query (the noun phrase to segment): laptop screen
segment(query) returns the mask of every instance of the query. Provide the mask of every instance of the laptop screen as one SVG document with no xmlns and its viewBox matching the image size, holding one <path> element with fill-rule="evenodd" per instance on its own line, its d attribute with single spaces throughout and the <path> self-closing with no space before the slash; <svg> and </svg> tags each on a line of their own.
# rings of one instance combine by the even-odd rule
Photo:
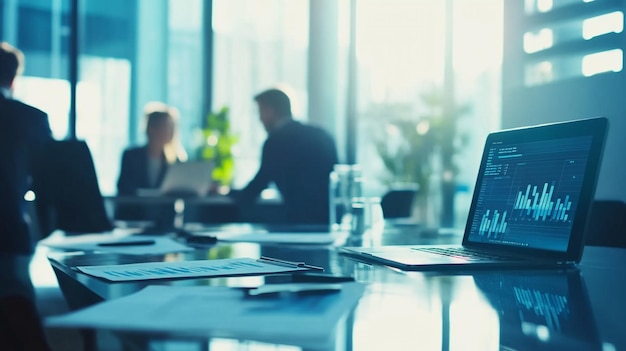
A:
<svg viewBox="0 0 626 351">
<path fill-rule="evenodd" d="M 483 162 L 475 196 L 475 205 L 468 221 L 468 241 L 474 243 L 495 244 L 563 252 L 567 251 L 575 214 L 580 197 L 593 140 L 592 135 L 557 138 L 552 140 L 516 141 L 508 142 L 498 138 L 488 139 Z"/>
</svg>

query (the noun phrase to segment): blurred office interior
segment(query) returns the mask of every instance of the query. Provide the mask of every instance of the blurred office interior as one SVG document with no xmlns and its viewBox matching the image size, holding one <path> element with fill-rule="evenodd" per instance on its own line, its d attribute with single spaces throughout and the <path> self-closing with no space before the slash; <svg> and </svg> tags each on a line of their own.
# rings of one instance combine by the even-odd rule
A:
<svg viewBox="0 0 626 351">
<path fill-rule="evenodd" d="M 496 129 L 604 115 L 610 119 L 611 128 L 597 194 L 599 198 L 626 199 L 626 189 L 621 184 L 626 175 L 619 135 L 626 130 L 623 67 L 623 2 L 604 0 L 536 0 L 514 1 L 484 0 L 337 0 L 0 0 L 0 37 L 24 51 L 26 68 L 16 84 L 16 97 L 48 112 L 55 139 L 86 139 L 94 158 L 101 193 L 114 197 L 123 149 L 144 142 L 142 108 L 146 102 L 158 100 L 179 108 L 181 141 L 192 159 L 204 141 L 201 132 L 208 114 L 227 106 L 232 132 L 238 139 L 233 148 L 235 170 L 231 188 L 242 188 L 257 171 L 264 134 L 252 96 L 270 86 L 284 86 L 294 101 L 294 118 L 324 127 L 336 138 L 341 163 L 358 163 L 363 167 L 368 195 L 381 195 L 394 186 L 419 183 L 420 218 L 432 225 L 463 228 L 486 134 Z"/>
</svg>

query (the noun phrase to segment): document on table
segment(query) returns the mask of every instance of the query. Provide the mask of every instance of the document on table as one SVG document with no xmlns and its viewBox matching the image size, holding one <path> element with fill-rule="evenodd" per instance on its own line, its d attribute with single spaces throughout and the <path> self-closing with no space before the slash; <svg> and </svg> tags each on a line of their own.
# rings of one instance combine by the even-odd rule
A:
<svg viewBox="0 0 626 351">
<path fill-rule="evenodd" d="M 175 240 L 167 236 L 163 235 L 148 236 L 148 235 L 135 236 L 131 235 L 119 235 L 110 233 L 104 234 L 87 234 L 72 236 L 56 236 L 52 238 L 41 241 L 40 244 L 51 248 L 64 250 L 93 251 L 135 255 L 143 255 L 152 254 L 156 255 L 176 252 L 193 251 L 194 249 Z"/>
<path fill-rule="evenodd" d="M 313 348 L 330 349 L 322 345 L 332 342 L 333 332 L 337 330 L 338 322 L 354 308 L 364 291 L 365 284 L 357 283 L 341 283 L 341 290 L 324 293 L 305 294 L 289 293 L 259 297 L 249 296 L 244 289 L 202 286 L 171 286 L 151 285 L 134 294 L 104 302 L 69 314 L 47 318 L 46 325 L 54 327 L 81 328 L 175 334 L 209 337 L 222 337 L 289 344 Z"/>
<path fill-rule="evenodd" d="M 272 263 L 251 258 L 231 258 L 227 259 L 204 260 L 173 262 L 151 262 L 128 264 L 92 266 L 79 266 L 75 268 L 86 274 L 116 282 L 125 281 L 137 281 L 144 280 L 190 278 L 270 274 L 312 270 L 310 268 L 287 265 L 279 263 Z"/>
</svg>

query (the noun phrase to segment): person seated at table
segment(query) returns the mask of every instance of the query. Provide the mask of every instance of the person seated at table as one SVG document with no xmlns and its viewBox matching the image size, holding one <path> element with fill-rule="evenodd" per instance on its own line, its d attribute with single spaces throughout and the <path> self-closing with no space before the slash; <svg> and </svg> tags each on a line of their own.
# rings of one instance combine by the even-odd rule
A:
<svg viewBox="0 0 626 351">
<path fill-rule="evenodd" d="M 159 188 L 169 165 L 173 163 L 186 161 L 186 154 L 177 141 L 176 134 L 176 124 L 179 117 L 177 109 L 160 102 L 147 103 L 144 109 L 145 117 L 147 142 L 144 146 L 130 147 L 124 151 L 122 157 L 121 168 L 117 185 L 118 196 L 136 196 L 139 189 L 155 189 Z M 116 209 L 115 219 L 134 220 L 143 220 L 146 215 L 144 210 L 146 206 L 118 205 Z"/>
<path fill-rule="evenodd" d="M 123 153 L 120 173 L 117 185 L 119 195 L 135 195 L 139 189 L 159 188 L 169 164 L 187 160 L 184 150 L 177 145 L 175 136 L 176 132 L 176 123 L 178 119 L 178 113 L 175 108 L 158 102 L 152 102 L 145 106 L 146 129 L 147 143 L 142 146 L 128 148 Z"/>
<path fill-rule="evenodd" d="M 285 92 L 277 89 L 269 89 L 255 96 L 261 122 L 268 134 L 262 150 L 261 165 L 256 175 L 246 187 L 233 195 L 241 206 L 249 206 L 256 202 L 259 195 L 271 182 L 275 183 L 283 199 L 283 217 L 286 223 L 303 224 L 328 224 L 329 220 L 328 188 L 329 182 L 329 175 L 338 160 L 335 143 L 332 137 L 323 129 L 293 120 L 290 99 Z"/>
</svg>

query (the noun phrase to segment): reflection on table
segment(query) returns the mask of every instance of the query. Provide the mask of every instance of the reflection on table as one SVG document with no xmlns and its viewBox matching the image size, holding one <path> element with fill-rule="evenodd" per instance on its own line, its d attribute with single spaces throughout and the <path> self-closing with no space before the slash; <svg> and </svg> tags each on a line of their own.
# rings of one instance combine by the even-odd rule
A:
<svg viewBox="0 0 626 351">
<path fill-rule="evenodd" d="M 337 323 L 330 342 L 322 340 L 311 348 L 310 341 L 299 343 L 287 337 L 263 342 L 251 339 L 244 333 L 227 338 L 204 335 L 192 335 L 125 333 L 122 338 L 146 340 L 150 346 L 170 340 L 199 340 L 210 349 L 235 349 L 244 345 L 250 349 L 267 347 L 268 342 L 312 349 L 355 350 L 464 350 L 469 349 L 492 350 L 502 349 L 511 350 L 618 350 L 626 347 L 626 338 L 621 329 L 623 315 L 626 310 L 626 285 L 622 278 L 626 270 L 626 250 L 609 248 L 587 247 L 579 270 L 503 271 L 480 271 L 455 274 L 431 272 L 405 272 L 387 267 L 356 261 L 338 254 L 335 245 L 289 245 L 242 243 L 219 243 L 211 247 L 183 253 L 143 256 L 53 252 L 49 256 L 61 288 L 71 308 L 76 309 L 134 293 L 149 285 L 248 287 L 291 280 L 294 276 L 288 275 L 189 279 L 145 282 L 112 283 L 80 273 L 72 268 L 77 266 L 245 257 L 270 256 L 288 260 L 297 260 L 324 267 L 327 273 L 340 276 L 348 276 L 366 285 L 366 290 L 356 307 Z M 388 227 L 376 240 L 376 244 L 459 243 L 460 236 L 419 227 L 401 228 Z"/>
<path fill-rule="evenodd" d="M 232 197 L 227 195 L 212 194 L 207 196 L 173 196 L 169 195 L 151 196 L 109 196 L 104 198 L 107 210 L 111 218 L 121 225 L 134 225 L 138 223 L 149 223 L 154 227 L 163 228 L 180 227 L 186 223 L 220 224 L 242 222 L 248 223 L 253 222 L 278 223 L 282 221 L 281 213 L 282 203 L 280 198 L 262 198 L 251 208 L 238 206 Z"/>
</svg>

